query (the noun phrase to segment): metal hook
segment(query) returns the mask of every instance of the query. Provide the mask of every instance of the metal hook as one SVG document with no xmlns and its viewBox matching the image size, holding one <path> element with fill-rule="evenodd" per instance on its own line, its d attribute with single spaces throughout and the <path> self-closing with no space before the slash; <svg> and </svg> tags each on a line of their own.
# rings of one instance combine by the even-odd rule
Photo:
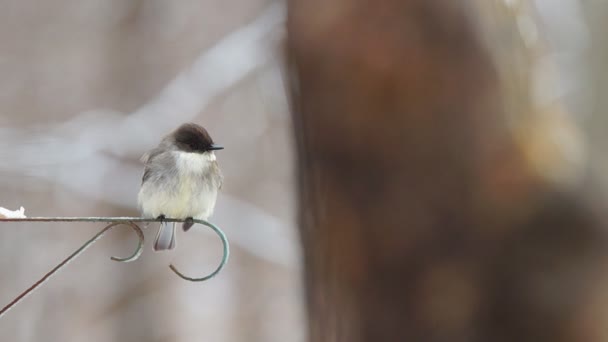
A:
<svg viewBox="0 0 608 342">
<path fill-rule="evenodd" d="M 136 217 L 32 217 L 30 218 L 0 218 L 0 222 L 108 222 L 109 224 L 84 244 L 35 283 L 19 295 L 7 305 L 0 310 L 0 317 L 49 279 L 49 278 L 82 253 L 105 234 L 109 230 L 115 226 L 124 224 L 129 226 L 134 230 L 137 235 L 139 240 L 137 248 L 133 254 L 125 258 L 115 257 L 111 257 L 112 260 L 120 262 L 129 262 L 137 260 L 140 256 L 143 250 L 144 240 L 144 235 L 141 229 L 135 222 L 161 222 L 157 219 L 152 219 Z M 228 239 L 220 228 L 204 220 L 193 219 L 192 222 L 204 225 L 210 227 L 221 239 L 223 246 L 223 256 L 219 266 L 213 272 L 206 276 L 198 278 L 193 277 L 189 277 L 180 272 L 174 265 L 170 264 L 169 268 L 182 279 L 194 282 L 200 282 L 212 278 L 220 272 L 227 263 L 229 256 L 229 246 Z M 174 222 L 184 222 L 184 220 L 174 219 L 166 219 L 163 221 Z"/>
<path fill-rule="evenodd" d="M 143 232 L 139 226 L 132 222 L 114 222 L 105 227 L 98 233 L 86 242 L 74 252 L 55 267 L 30 287 L 23 292 L 7 305 L 0 310 L 0 318 L 15 305 L 37 288 L 45 282 L 53 275 L 72 260 L 78 256 L 99 239 L 109 230 L 115 226 L 124 224 L 130 226 L 136 233 L 139 239 L 137 249 L 132 255 L 125 258 L 111 257 L 112 260 L 120 262 L 130 262 L 138 259 L 143 250 L 144 238 Z M 40 218 L 33 218 L 29 219 L 3 219 L 3 221 L 49 221 L 48 219 Z M 77 221 L 74 219 L 65 219 L 64 221 Z"/>
<path fill-rule="evenodd" d="M 229 244 L 227 239 L 225 235 L 221 229 L 211 223 L 204 220 L 194 219 L 192 221 L 195 223 L 201 224 L 210 227 L 220 238 L 222 242 L 223 246 L 223 256 L 221 261 L 219 265 L 213 272 L 206 276 L 198 278 L 190 277 L 187 276 L 182 273 L 172 264 L 168 267 L 182 279 L 194 282 L 198 282 L 205 281 L 212 278 L 220 272 L 227 262 L 229 257 Z"/>
</svg>

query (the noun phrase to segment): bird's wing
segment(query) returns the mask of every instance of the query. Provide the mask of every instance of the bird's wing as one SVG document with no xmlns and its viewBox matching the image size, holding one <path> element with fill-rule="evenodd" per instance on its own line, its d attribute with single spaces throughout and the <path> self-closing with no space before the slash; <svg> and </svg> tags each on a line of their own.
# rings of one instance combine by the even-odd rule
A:
<svg viewBox="0 0 608 342">
<path fill-rule="evenodd" d="M 216 183 L 218 190 L 222 188 L 223 182 L 223 178 L 224 178 L 218 163 L 217 164 L 217 160 L 212 163 L 212 167 L 214 172 L 213 173 L 215 176 L 214 182 Z"/>
<path fill-rule="evenodd" d="M 141 162 L 145 164 L 149 163 L 151 161 L 160 154 L 164 152 L 164 150 L 159 147 L 157 147 L 143 154 L 141 158 L 140 159 Z"/>
<path fill-rule="evenodd" d="M 160 149 L 158 147 L 147 152 L 139 159 L 145 164 L 144 171 L 142 178 L 142 184 L 149 178 L 151 169 L 150 167 L 150 163 L 158 156 L 164 152 Z"/>
<path fill-rule="evenodd" d="M 147 163 L 150 157 L 150 152 L 152 151 L 150 151 L 145 153 L 140 157 L 140 161 L 145 164 L 146 163 Z"/>
<path fill-rule="evenodd" d="M 142 178 L 142 184 L 149 178 L 151 169 L 147 166 L 144 168 L 144 172 Z"/>
</svg>

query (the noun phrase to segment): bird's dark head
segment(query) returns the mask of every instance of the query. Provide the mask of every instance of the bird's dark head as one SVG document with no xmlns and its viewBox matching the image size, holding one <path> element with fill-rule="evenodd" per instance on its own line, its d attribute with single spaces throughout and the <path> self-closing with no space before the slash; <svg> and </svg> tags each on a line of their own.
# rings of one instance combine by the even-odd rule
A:
<svg viewBox="0 0 608 342">
<path fill-rule="evenodd" d="M 173 138 L 176 147 L 180 150 L 186 152 L 192 152 L 201 153 L 210 151 L 223 149 L 223 147 L 215 144 L 206 129 L 199 125 L 192 123 L 187 123 L 182 125 L 178 128 L 169 136 Z"/>
</svg>

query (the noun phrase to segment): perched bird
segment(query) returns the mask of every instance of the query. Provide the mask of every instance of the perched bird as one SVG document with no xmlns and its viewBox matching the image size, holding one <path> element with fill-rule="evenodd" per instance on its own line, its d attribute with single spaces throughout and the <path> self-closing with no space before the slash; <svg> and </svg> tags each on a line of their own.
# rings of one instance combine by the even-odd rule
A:
<svg viewBox="0 0 608 342">
<path fill-rule="evenodd" d="M 158 146 L 143 155 L 141 159 L 145 166 L 138 201 L 143 217 L 164 219 L 165 218 L 186 219 L 182 226 L 185 232 L 193 225 L 192 218 L 206 220 L 213 213 L 218 192 L 223 182 L 223 177 L 214 152 L 224 148 L 215 144 L 205 128 L 193 123 L 186 123 L 164 137 Z M 154 250 L 159 251 L 175 248 L 176 223 L 162 222 L 154 244 Z"/>
</svg>

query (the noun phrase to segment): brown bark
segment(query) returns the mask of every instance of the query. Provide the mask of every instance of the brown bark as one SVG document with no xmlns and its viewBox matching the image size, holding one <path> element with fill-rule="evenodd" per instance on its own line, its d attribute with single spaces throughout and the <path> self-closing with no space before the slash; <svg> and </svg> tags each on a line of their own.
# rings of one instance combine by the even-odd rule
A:
<svg viewBox="0 0 608 342">
<path fill-rule="evenodd" d="M 576 341 L 591 330 L 581 327 L 579 312 L 585 312 L 590 285 L 604 262 L 604 236 L 592 215 L 571 196 L 554 191 L 531 172 L 509 136 L 503 120 L 498 82 L 491 62 L 471 22 L 466 1 L 394 0 L 368 1 L 339 0 L 328 3 L 317 0 L 295 0 L 290 3 L 288 22 L 288 57 L 299 161 L 301 235 L 303 240 L 311 341 Z"/>
</svg>

